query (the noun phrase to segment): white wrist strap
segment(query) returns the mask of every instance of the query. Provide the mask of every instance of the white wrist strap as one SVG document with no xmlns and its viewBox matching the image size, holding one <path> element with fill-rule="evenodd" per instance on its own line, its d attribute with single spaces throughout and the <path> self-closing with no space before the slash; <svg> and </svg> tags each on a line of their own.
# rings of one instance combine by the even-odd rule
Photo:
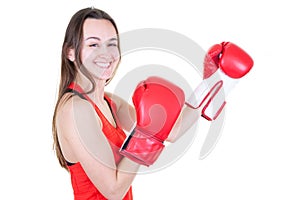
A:
<svg viewBox="0 0 300 200">
<path fill-rule="evenodd" d="M 193 93 L 188 99 L 186 103 L 189 107 L 196 109 L 203 106 L 202 111 L 202 116 L 208 120 L 212 120 L 216 119 L 223 109 L 226 103 L 226 98 L 228 94 L 234 87 L 237 83 L 239 79 L 234 79 L 229 77 L 223 73 L 219 68 L 215 73 L 214 73 L 208 78 L 202 81 L 197 87 Z"/>
</svg>

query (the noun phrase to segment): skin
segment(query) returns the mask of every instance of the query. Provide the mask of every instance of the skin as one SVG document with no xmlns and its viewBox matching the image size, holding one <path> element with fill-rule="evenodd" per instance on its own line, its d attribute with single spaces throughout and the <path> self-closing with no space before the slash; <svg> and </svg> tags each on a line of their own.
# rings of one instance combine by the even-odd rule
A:
<svg viewBox="0 0 300 200">
<path fill-rule="evenodd" d="M 59 141 L 64 156 L 67 161 L 74 163 L 80 162 L 87 175 L 99 191 L 108 199 L 122 199 L 130 187 L 140 166 L 136 163 L 124 157 L 117 166 L 115 163 L 114 157 L 107 140 L 102 130 L 102 123 L 91 104 L 87 101 L 82 99 L 76 95 L 65 101 L 71 94 L 66 94 L 63 98 L 59 107 L 56 120 Z M 117 109 L 116 116 L 119 120 L 119 124 L 123 130 L 128 131 L 132 130 L 136 120 L 134 108 L 129 104 L 116 95 L 109 94 L 104 91 L 106 80 L 112 77 L 119 61 L 118 42 L 115 29 L 111 23 L 107 20 L 87 19 L 84 24 L 83 29 L 83 46 L 81 52 L 81 59 L 84 64 L 92 75 L 96 83 L 96 89 L 88 95 L 96 104 L 109 122 L 114 126 L 116 126 L 113 116 L 107 103 L 104 99 L 105 94 L 112 98 L 116 105 Z M 185 106 L 180 117 L 171 132 L 168 141 L 173 142 L 177 140 L 191 125 L 196 120 L 189 120 L 196 118 L 195 112 Z M 85 91 L 89 91 L 91 84 L 85 76 L 79 72 L 75 81 Z M 69 49 L 68 59 L 73 62 L 75 61 L 74 49 Z M 85 144 L 98 144 L 87 149 Z"/>
</svg>

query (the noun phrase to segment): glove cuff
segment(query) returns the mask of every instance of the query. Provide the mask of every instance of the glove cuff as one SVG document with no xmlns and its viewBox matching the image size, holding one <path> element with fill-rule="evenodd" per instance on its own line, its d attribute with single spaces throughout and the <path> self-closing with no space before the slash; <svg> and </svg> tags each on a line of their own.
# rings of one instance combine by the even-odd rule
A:
<svg viewBox="0 0 300 200">
<path fill-rule="evenodd" d="M 149 166 L 153 164 L 158 158 L 162 151 L 164 147 L 164 144 L 156 138 L 151 135 L 146 133 L 142 130 L 140 128 L 136 127 L 125 141 L 122 147 L 121 146 L 120 154 L 132 160 L 133 161 L 142 165 Z"/>
</svg>

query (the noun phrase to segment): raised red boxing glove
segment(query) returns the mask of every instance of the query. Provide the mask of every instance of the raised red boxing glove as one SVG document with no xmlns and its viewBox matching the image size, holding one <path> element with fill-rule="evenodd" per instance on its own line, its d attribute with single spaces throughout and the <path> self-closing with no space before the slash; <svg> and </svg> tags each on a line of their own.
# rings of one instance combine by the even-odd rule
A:
<svg viewBox="0 0 300 200">
<path fill-rule="evenodd" d="M 229 42 L 222 42 L 221 44 L 217 44 L 211 47 L 208 52 L 205 58 L 204 65 L 204 79 L 208 78 L 210 76 L 219 68 L 221 69 L 223 73 L 232 78 L 240 78 L 247 74 L 251 69 L 253 65 L 253 61 L 251 57 L 242 49 L 233 43 Z"/>
<path fill-rule="evenodd" d="M 184 92 L 179 87 L 168 81 L 158 77 L 150 77 L 139 84 L 136 88 L 132 97 L 133 103 L 136 109 L 137 123 L 136 127 L 130 135 L 125 141 L 120 151 L 121 154 L 138 163 L 147 166 L 152 165 L 157 159 L 161 153 L 164 147 L 163 143 L 167 138 L 180 113 L 185 101 Z"/>
<path fill-rule="evenodd" d="M 198 86 L 190 97 L 186 103 L 189 106 L 196 109 L 203 105 L 202 116 L 208 120 L 213 120 L 217 118 L 223 109 L 226 103 L 225 98 L 237 82 L 241 78 L 247 74 L 252 68 L 254 63 L 251 57 L 242 49 L 238 46 L 233 43 L 229 42 L 222 42 L 221 44 L 217 44 L 211 47 L 207 53 L 204 60 L 204 69 L 203 80 Z"/>
</svg>

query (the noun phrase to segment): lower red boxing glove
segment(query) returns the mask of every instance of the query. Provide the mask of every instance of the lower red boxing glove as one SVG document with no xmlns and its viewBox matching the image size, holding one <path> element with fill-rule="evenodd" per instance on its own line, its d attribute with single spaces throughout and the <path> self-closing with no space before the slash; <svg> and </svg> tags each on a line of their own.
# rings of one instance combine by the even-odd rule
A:
<svg viewBox="0 0 300 200">
<path fill-rule="evenodd" d="M 189 106 L 196 109 L 203 105 L 202 116 L 208 120 L 213 120 L 217 118 L 223 109 L 226 103 L 225 99 L 228 94 L 240 78 L 244 76 L 252 69 L 253 65 L 253 61 L 251 57 L 242 49 L 238 46 L 233 43 L 229 42 L 222 42 L 221 44 L 217 44 L 211 47 L 207 53 L 205 57 L 204 64 L 204 69 L 203 80 L 198 86 L 190 97 L 186 103 Z"/>
<path fill-rule="evenodd" d="M 139 84 L 135 90 L 132 99 L 136 110 L 137 124 L 135 128 L 128 138 L 125 141 L 120 151 L 121 154 L 138 163 L 147 166 L 152 165 L 157 159 L 161 153 L 164 147 L 164 141 L 166 140 L 180 113 L 185 101 L 184 92 L 178 87 L 172 83 L 164 79 L 157 77 L 150 77 Z"/>
</svg>

